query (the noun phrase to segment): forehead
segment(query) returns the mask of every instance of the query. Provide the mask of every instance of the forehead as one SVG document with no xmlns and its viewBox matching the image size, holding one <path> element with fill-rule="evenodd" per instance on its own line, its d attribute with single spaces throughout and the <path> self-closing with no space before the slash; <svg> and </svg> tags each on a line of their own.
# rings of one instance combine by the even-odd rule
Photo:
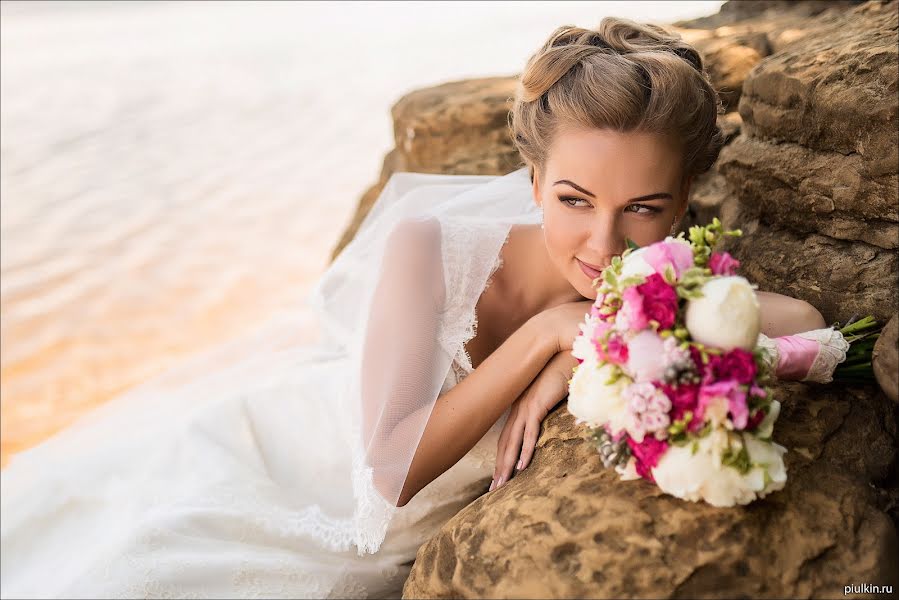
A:
<svg viewBox="0 0 899 600">
<path fill-rule="evenodd" d="M 555 136 L 547 160 L 547 173 L 550 183 L 561 178 L 569 179 L 595 193 L 601 190 L 613 193 L 617 190 L 626 193 L 633 191 L 640 193 L 646 186 L 659 188 L 645 191 L 649 193 L 664 191 L 673 192 L 680 178 L 682 155 L 679 147 L 672 138 L 644 132 L 623 132 L 595 130 L 562 130 Z"/>
</svg>

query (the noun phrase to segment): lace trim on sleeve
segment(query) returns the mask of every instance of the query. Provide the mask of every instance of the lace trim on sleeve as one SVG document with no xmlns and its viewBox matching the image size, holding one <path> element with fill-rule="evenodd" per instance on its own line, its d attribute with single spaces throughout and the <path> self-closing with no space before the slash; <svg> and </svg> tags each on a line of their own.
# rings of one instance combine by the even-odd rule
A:
<svg viewBox="0 0 899 600">
<path fill-rule="evenodd" d="M 850 343 L 846 341 L 841 332 L 832 327 L 795 334 L 799 337 L 820 342 L 820 350 L 806 376 L 802 381 L 808 381 L 822 383 L 832 383 L 832 376 L 837 366 L 845 360 Z"/>
<path fill-rule="evenodd" d="M 456 381 L 457 383 L 474 370 L 472 364 L 471 358 L 465 346 L 470 341 L 477 335 L 478 317 L 475 304 L 469 312 L 467 319 L 467 323 L 464 329 L 464 334 L 460 342 L 460 349 L 453 363 L 453 368 L 456 375 Z M 511 232 L 511 227 L 509 227 L 506 232 L 489 272 L 488 277 L 481 294 L 487 290 L 493 282 L 495 274 L 501 269 L 504 263 L 502 256 L 502 248 L 508 243 Z"/>
</svg>

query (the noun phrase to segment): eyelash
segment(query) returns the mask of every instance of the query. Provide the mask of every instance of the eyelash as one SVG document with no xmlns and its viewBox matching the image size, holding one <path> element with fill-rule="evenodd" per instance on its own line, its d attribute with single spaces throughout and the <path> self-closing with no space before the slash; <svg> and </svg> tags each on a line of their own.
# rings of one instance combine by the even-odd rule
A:
<svg viewBox="0 0 899 600">
<path fill-rule="evenodd" d="M 646 214 L 654 214 L 662 212 L 662 209 L 653 206 L 642 204 L 630 204 L 629 207 L 634 206 L 648 209 L 651 212 L 642 212 L 630 211 L 636 214 L 648 215 Z M 560 197 L 560 201 L 564 202 L 569 206 L 575 208 L 576 206 L 568 202 L 569 200 L 578 201 L 587 201 L 580 198 L 574 197 Z"/>
</svg>

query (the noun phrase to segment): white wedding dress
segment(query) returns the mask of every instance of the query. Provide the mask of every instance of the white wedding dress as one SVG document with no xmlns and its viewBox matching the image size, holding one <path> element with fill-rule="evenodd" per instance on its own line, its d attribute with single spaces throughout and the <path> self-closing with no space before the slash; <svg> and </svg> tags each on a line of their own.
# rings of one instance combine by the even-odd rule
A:
<svg viewBox="0 0 899 600">
<path fill-rule="evenodd" d="M 508 410 L 466 455 L 399 509 L 394 504 L 435 400 L 473 370 L 464 346 L 476 331 L 475 304 L 499 265 L 499 252 L 513 223 L 539 223 L 525 168 L 501 177 L 395 173 L 350 244 L 325 273 L 309 298 L 325 334 L 317 344 L 290 344 L 289 318 L 252 343 L 231 345 L 202 369 L 191 365 L 159 377 L 99 407 L 44 442 L 14 456 L 2 473 L 0 597 L 159 598 L 344 598 L 399 597 L 418 548 L 461 508 L 487 491 L 493 471 L 497 440 Z"/>
</svg>

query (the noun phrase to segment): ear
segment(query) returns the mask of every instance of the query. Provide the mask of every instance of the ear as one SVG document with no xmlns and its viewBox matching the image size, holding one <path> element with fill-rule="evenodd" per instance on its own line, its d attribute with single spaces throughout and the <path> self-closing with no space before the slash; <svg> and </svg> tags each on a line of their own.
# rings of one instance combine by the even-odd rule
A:
<svg viewBox="0 0 899 600">
<path fill-rule="evenodd" d="M 539 184 L 540 179 L 539 174 L 535 166 L 534 168 L 534 174 L 532 184 L 533 197 L 535 204 L 538 208 L 542 208 L 542 201 Z"/>
</svg>

